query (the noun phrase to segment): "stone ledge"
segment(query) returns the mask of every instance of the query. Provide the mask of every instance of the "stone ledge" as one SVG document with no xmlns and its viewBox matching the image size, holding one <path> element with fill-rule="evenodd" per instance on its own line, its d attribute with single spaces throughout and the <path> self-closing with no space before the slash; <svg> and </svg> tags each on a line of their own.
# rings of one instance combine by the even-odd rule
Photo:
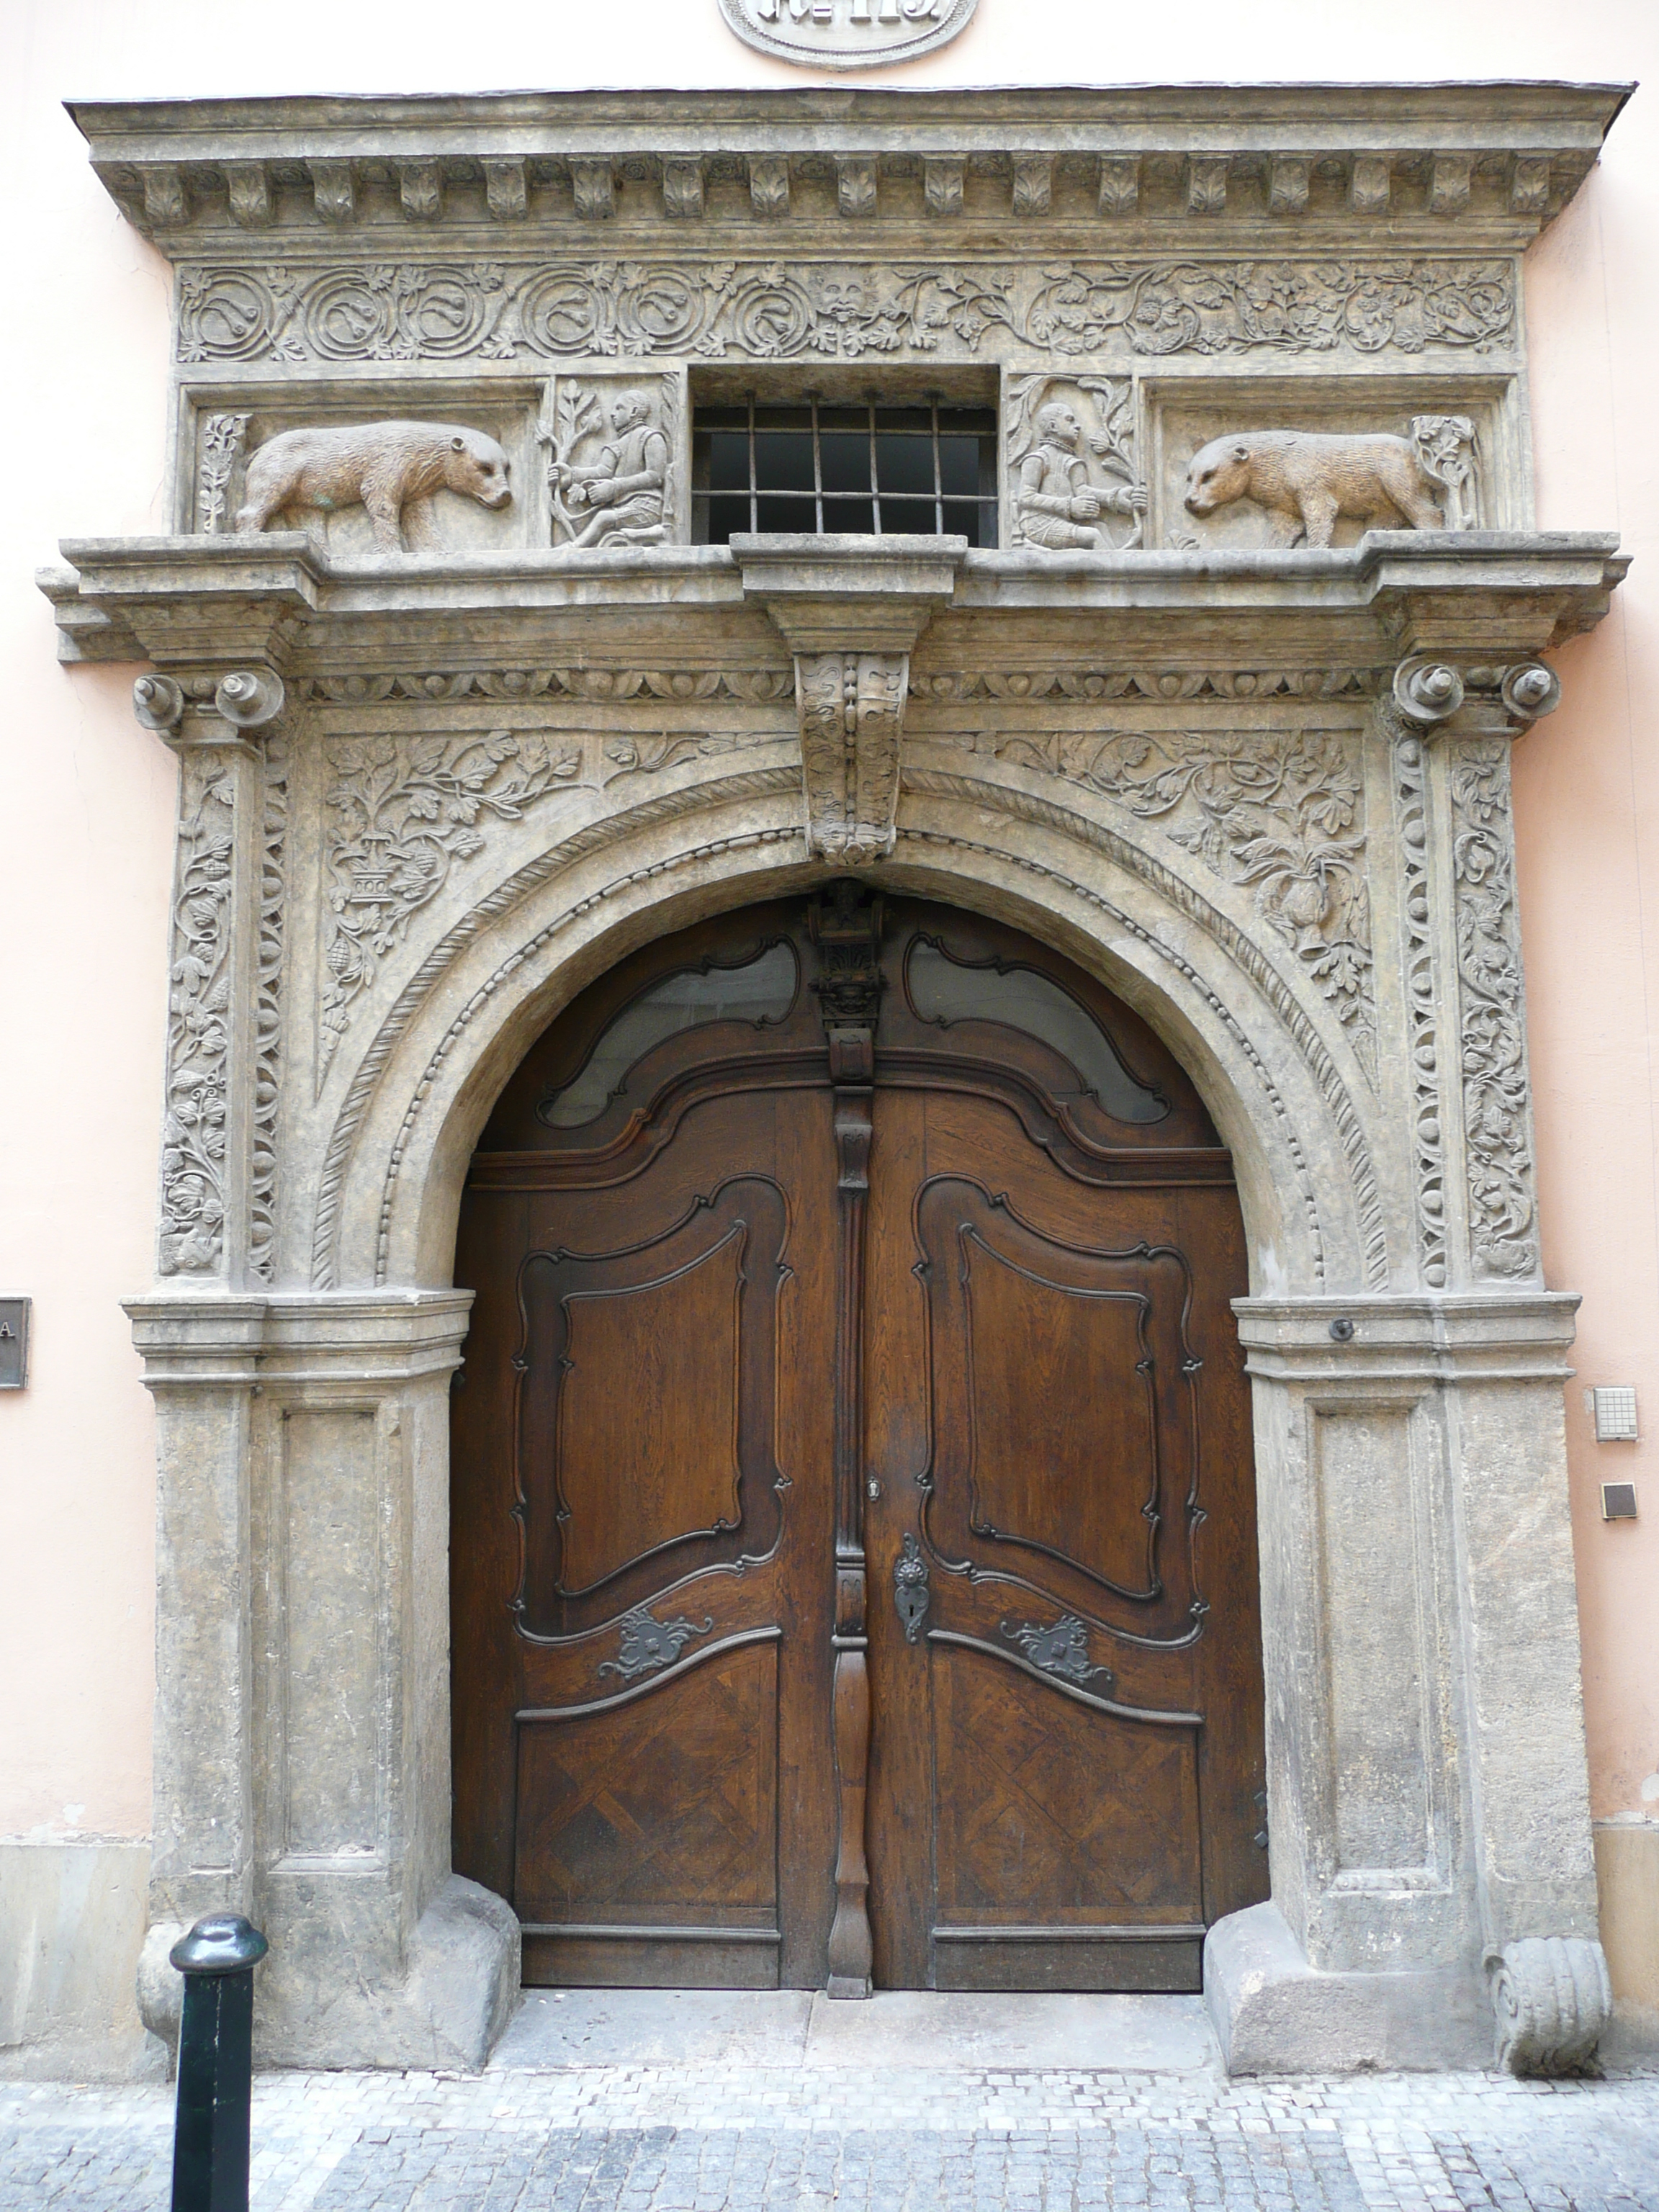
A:
<svg viewBox="0 0 1659 2212">
<path fill-rule="evenodd" d="M 68 541 L 40 586 L 55 606 L 64 659 L 131 659 L 138 651 L 165 668 L 213 671 L 264 658 L 288 676 L 420 666 L 451 669 L 776 665 L 778 640 L 757 599 L 830 595 L 843 605 L 904 595 L 935 607 L 927 658 L 945 670 L 1022 665 L 1043 668 L 1355 668 L 1390 672 L 1404 654 L 1441 652 L 1494 663 L 1528 659 L 1595 625 L 1630 565 L 1615 534 L 1370 532 L 1354 549 L 1208 555 L 1172 552 L 1042 556 L 951 554 L 896 567 L 878 538 L 804 564 L 768 553 L 743 562 L 726 547 L 655 548 L 616 555 L 545 551 L 333 562 L 297 532 L 253 540 L 210 536 Z M 1010 645 L 1007 617 L 1043 617 L 1040 635 Z"/>
</svg>

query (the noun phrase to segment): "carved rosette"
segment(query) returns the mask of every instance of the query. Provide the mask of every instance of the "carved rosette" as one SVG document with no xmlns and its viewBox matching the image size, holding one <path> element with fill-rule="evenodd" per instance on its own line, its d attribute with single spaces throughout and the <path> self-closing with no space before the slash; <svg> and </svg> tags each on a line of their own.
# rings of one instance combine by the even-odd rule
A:
<svg viewBox="0 0 1659 2212">
<path fill-rule="evenodd" d="M 813 854 L 845 866 L 867 865 L 890 854 L 895 842 L 903 710 L 908 690 L 908 654 L 832 653 L 796 658 L 796 672 L 809 846 Z"/>
<path fill-rule="evenodd" d="M 1491 1963 L 1498 2064 L 1517 2075 L 1559 2076 L 1594 2070 L 1597 2046 L 1612 2018 L 1612 1991 L 1601 1943 L 1587 1938 L 1528 1937 L 1510 1942 Z"/>
</svg>

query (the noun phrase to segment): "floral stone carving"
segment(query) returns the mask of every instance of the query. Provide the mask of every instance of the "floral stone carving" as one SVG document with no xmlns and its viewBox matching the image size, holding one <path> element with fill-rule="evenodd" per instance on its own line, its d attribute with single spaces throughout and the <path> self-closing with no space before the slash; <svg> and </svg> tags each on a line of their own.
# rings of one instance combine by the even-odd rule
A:
<svg viewBox="0 0 1659 2212">
<path fill-rule="evenodd" d="M 234 773 L 213 752 L 187 755 L 184 762 L 171 967 L 158 1267 L 161 1275 L 216 1271 L 224 1251 L 235 801 Z"/>
<path fill-rule="evenodd" d="M 1518 926 L 1509 830 L 1509 759 L 1506 742 L 1485 741 L 1461 747 L 1451 768 L 1452 835 L 1471 1263 L 1477 1275 L 1503 1279 L 1533 1273 L 1539 1267 Z"/>
<path fill-rule="evenodd" d="M 726 260 L 697 270 L 648 262 L 350 264 L 309 271 L 185 266 L 179 276 L 178 344 L 180 361 L 445 361 L 586 356 L 854 359 L 903 349 L 981 356 L 988 333 L 1067 357 L 1115 351 L 1137 356 L 1400 353 L 1415 356 L 1428 347 L 1483 353 L 1517 342 L 1514 264 L 1497 256 L 1483 260 L 1363 260 L 907 264 Z"/>
<path fill-rule="evenodd" d="M 328 748 L 328 761 L 337 779 L 328 793 L 330 908 L 317 1079 L 319 1091 L 349 1022 L 355 1002 L 374 981 L 382 961 L 404 941 L 412 916 L 442 890 L 453 864 L 478 852 L 486 842 L 482 824 L 489 819 L 518 820 L 535 800 L 579 776 L 583 761 L 580 742 L 563 743 L 554 750 L 542 738 L 497 730 L 481 737 L 427 733 L 403 747 L 389 737 L 349 740 Z"/>
<path fill-rule="evenodd" d="M 254 534 L 289 515 L 324 515 L 359 503 L 366 509 L 380 550 L 404 551 L 406 538 L 417 548 L 435 548 L 441 544 L 432 520 L 430 500 L 440 490 L 448 489 L 495 511 L 510 504 L 508 459 L 495 438 L 464 426 L 417 422 L 388 422 L 341 428 L 309 428 L 283 432 L 257 449 L 247 466 L 244 504 L 235 519 L 238 533 Z"/>
<path fill-rule="evenodd" d="M 1040 375 L 1016 379 L 1011 386 L 1007 436 L 1013 541 L 1048 550 L 1133 547 L 1142 543 L 1147 493 L 1135 478 L 1133 449 L 1133 385 L 1127 380 L 1087 377 L 1060 380 Z M 1100 522 L 1109 514 L 1129 518 L 1129 529 L 1114 539 Z"/>
<path fill-rule="evenodd" d="M 1310 730 L 1260 733 L 1062 733 L 1004 738 L 994 744 L 997 758 L 1068 779 L 1109 795 L 1143 818 L 1159 822 L 1175 843 L 1194 853 L 1223 879 L 1252 887 L 1257 908 L 1274 933 L 1290 945 L 1346 1029 L 1363 1065 L 1375 1073 L 1376 1049 L 1370 904 L 1364 868 L 1363 787 L 1344 738 L 1339 733 Z"/>
</svg>

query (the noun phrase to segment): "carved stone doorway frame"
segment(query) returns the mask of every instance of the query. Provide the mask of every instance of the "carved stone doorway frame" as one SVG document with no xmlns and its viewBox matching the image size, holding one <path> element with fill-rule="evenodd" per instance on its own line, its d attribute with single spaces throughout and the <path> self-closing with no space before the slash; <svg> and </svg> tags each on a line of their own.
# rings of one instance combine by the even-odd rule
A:
<svg viewBox="0 0 1659 2212">
<path fill-rule="evenodd" d="M 435 102 L 449 152 L 416 158 L 426 112 L 356 118 L 304 102 L 81 112 L 112 189 L 182 262 L 177 536 L 72 544 L 46 580 L 70 658 L 142 660 L 138 719 L 178 753 L 180 797 L 156 1285 L 128 1308 L 159 1411 L 158 1630 L 149 2017 L 161 2021 L 171 1936 L 204 1911 L 247 1910 L 271 1936 L 258 2009 L 265 2056 L 295 2065 L 480 2063 L 514 2000 L 518 1926 L 507 1905 L 449 1872 L 447 1390 L 465 1348 L 467 1299 L 450 1286 L 460 1183 L 492 1100 L 532 1040 L 580 988 L 636 945 L 722 908 L 810 889 L 841 866 L 1006 918 L 1085 965 L 1153 1024 L 1193 1073 L 1235 1158 L 1253 1275 L 1238 1316 L 1255 1399 L 1273 1900 L 1212 1929 L 1206 1987 L 1235 2070 L 1480 2062 L 1498 2041 L 1517 2067 L 1582 2063 L 1607 2017 L 1589 1828 L 1561 1398 L 1575 1299 L 1544 1287 L 1536 1222 L 1507 749 L 1558 696 L 1544 653 L 1599 619 L 1623 570 L 1613 539 L 1530 532 L 1514 257 L 1589 161 L 1617 100 L 1594 88 L 1442 88 L 1408 161 L 1377 137 L 1419 109 L 1389 88 L 1167 96 L 1168 161 L 1033 148 L 1069 100 L 1116 129 L 1115 94 L 955 95 L 905 106 L 903 151 L 880 95 L 852 95 L 834 157 L 777 147 L 802 117 L 769 95 L 711 95 L 691 116 L 704 149 L 658 161 L 667 123 L 611 103 Z M 1215 416 L 1217 361 L 1269 404 L 1252 349 L 1304 342 L 1236 276 L 1256 216 L 1217 249 L 1212 289 L 1188 286 L 1169 231 L 1224 210 L 1230 173 L 1327 257 L 1280 273 L 1342 374 L 1302 376 L 1297 407 L 1427 406 L 1482 427 L 1486 529 L 1383 532 L 1318 551 L 1176 543 L 1166 468 L 1149 474 L 1146 544 L 980 552 L 949 538 L 625 544 L 609 553 L 524 539 L 406 556 L 222 529 L 241 421 L 342 410 L 444 409 L 531 452 L 550 386 L 530 356 L 603 307 L 616 361 L 664 349 L 671 311 L 702 316 L 703 361 L 808 316 L 823 346 L 890 337 L 896 374 L 974 352 L 1000 313 L 1003 403 L 1024 421 L 1059 378 L 1096 404 L 1103 468 L 1127 454 L 1123 376 L 1077 384 L 1076 330 L 1161 349 L 1133 372 L 1144 443 L 1164 453 Z M 1132 225 L 1137 322 L 1088 258 L 1051 300 L 1020 269 L 961 279 L 953 322 L 827 259 L 836 226 L 892 205 L 894 265 L 948 237 L 984 262 L 992 185 L 1079 258 L 1104 220 Z M 671 218 L 702 288 L 645 285 L 638 263 L 566 267 L 567 227 L 615 221 L 641 252 Z M 1427 276 L 1336 265 L 1396 176 Z M 817 290 L 741 273 L 731 240 L 790 214 L 793 179 Z M 453 222 L 464 238 L 375 290 L 380 225 Z M 1339 206 L 1291 142 L 1311 102 L 1347 152 Z M 639 372 L 675 434 L 682 498 L 691 359 Z M 482 241 L 526 221 L 543 258 L 503 277 Z M 943 173 L 970 125 L 985 157 L 960 192 Z M 747 196 L 720 165 L 746 128 Z M 1485 169 L 1457 149 L 1473 130 L 1497 134 Z M 382 351 L 319 373 L 384 325 Z M 1237 155 L 1213 151 L 1227 100 Z"/>
</svg>

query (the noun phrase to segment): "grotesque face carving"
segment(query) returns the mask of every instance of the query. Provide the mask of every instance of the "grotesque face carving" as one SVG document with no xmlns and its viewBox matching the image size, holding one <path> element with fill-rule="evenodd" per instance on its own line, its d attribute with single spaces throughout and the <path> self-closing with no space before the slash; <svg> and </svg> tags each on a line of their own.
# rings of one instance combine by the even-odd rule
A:
<svg viewBox="0 0 1659 2212">
<path fill-rule="evenodd" d="M 819 272 L 814 289 L 815 303 L 819 312 L 830 319 L 845 327 L 860 319 L 866 309 L 866 289 L 864 279 L 852 270 L 842 268 Z"/>
</svg>

